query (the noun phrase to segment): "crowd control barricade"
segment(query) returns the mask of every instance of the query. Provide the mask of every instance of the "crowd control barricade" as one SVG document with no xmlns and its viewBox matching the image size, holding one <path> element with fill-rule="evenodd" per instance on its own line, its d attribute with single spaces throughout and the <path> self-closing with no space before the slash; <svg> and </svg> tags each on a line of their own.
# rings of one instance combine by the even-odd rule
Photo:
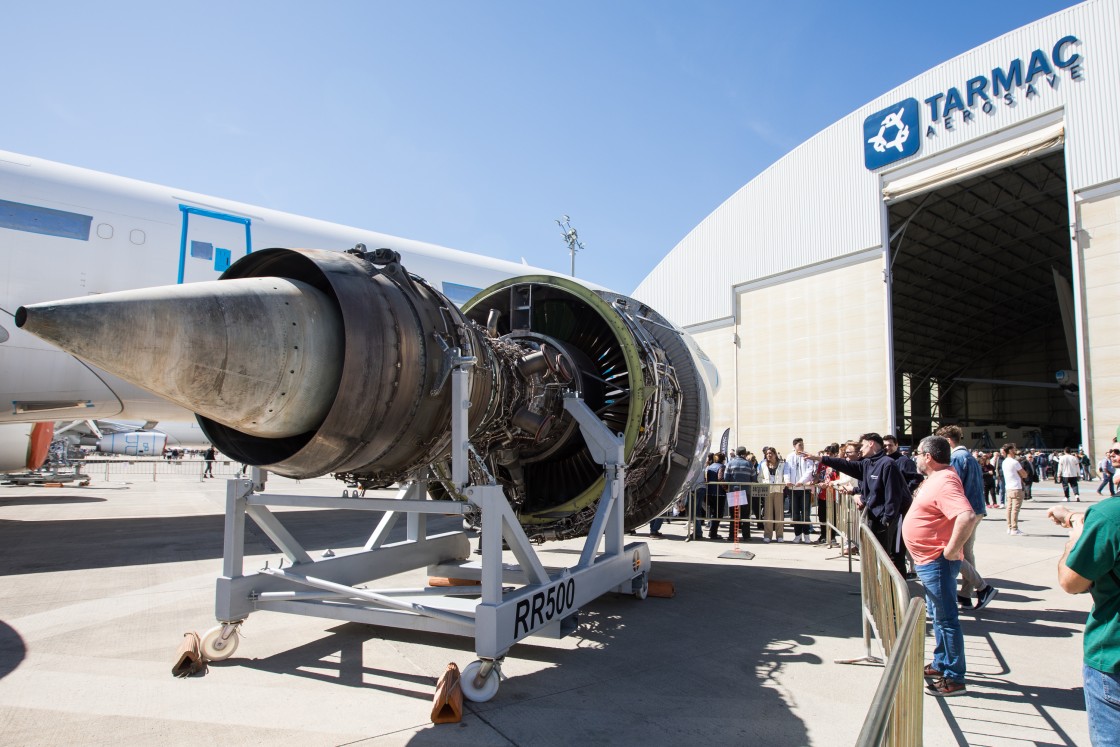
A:
<svg viewBox="0 0 1120 747">
<path fill-rule="evenodd" d="M 923 672 L 925 649 L 924 641 L 926 614 L 924 601 L 916 598 L 910 600 L 892 650 L 856 743 L 857 747 L 877 747 L 884 745 L 903 747 L 923 744 Z"/>
<path fill-rule="evenodd" d="M 911 599 L 906 582 L 883 547 L 866 524 L 860 523 L 859 530 L 861 597 L 862 619 L 865 656 L 854 659 L 836 661 L 845 664 L 866 663 L 882 664 L 883 659 L 872 653 L 872 632 L 878 638 L 887 664 L 860 737 L 859 745 L 914 745 L 922 743 L 923 675 L 925 648 L 925 609 L 923 600 Z"/>
<path fill-rule="evenodd" d="M 861 516 L 852 495 L 838 492 L 831 486 L 826 488 L 812 487 L 807 514 L 810 518 L 798 521 L 779 512 L 781 519 L 776 521 L 766 519 L 764 507 L 767 500 L 782 500 L 783 483 L 738 483 L 718 481 L 696 486 L 689 492 L 687 510 L 676 516 L 666 513 L 660 518 L 680 518 L 687 513 L 689 540 L 695 539 L 695 523 L 714 520 L 731 524 L 753 523 L 757 532 L 781 522 L 782 527 L 799 525 L 822 526 L 825 542 L 821 543 L 825 547 L 845 547 L 850 544 L 858 547 Z M 733 501 L 727 501 L 727 494 L 738 490 L 750 493 L 749 502 L 741 503 L 737 517 Z M 721 490 L 721 498 L 714 502 L 718 515 L 713 517 L 709 511 L 708 490 Z M 823 523 L 816 504 L 820 499 L 826 504 Z M 852 556 L 848 552 L 848 571 L 852 571 Z"/>
<path fill-rule="evenodd" d="M 829 524 L 839 537 L 839 543 L 848 562 L 848 571 L 852 572 L 852 565 L 853 551 L 859 552 L 860 528 L 862 521 L 862 515 L 855 502 L 855 498 L 852 494 L 840 492 L 830 486 L 828 503 L 829 509 Z"/>
<path fill-rule="evenodd" d="M 89 459 L 74 463 L 90 475 L 108 482 L 125 480 L 129 481 L 148 480 L 156 482 L 163 481 L 201 481 L 206 467 L 206 461 L 200 458 L 180 459 L 166 459 L 159 457 L 139 458 Z M 243 467 L 239 462 L 219 458 L 212 461 L 212 473 L 215 478 L 227 478 L 240 476 Z"/>
<path fill-rule="evenodd" d="M 860 523 L 859 531 L 862 621 L 865 650 L 865 656 L 849 660 L 837 660 L 837 663 L 882 663 L 882 659 L 872 653 L 872 632 L 879 640 L 885 656 L 889 657 L 894 647 L 905 610 L 910 600 L 910 595 L 905 580 L 895 567 L 890 557 L 866 524 Z"/>
</svg>

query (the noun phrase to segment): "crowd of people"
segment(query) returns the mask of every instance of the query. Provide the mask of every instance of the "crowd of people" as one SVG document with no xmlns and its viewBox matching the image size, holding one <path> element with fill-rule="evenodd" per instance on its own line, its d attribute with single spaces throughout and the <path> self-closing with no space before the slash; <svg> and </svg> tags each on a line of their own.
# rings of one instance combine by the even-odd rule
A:
<svg viewBox="0 0 1120 747">
<path fill-rule="evenodd" d="M 791 452 L 784 458 L 774 446 L 763 447 L 761 461 L 743 446 L 729 459 L 722 453 L 711 454 L 696 492 L 694 538 L 701 539 L 706 518 L 709 539 L 721 541 L 720 522 L 728 517 L 726 495 L 757 482 L 771 487 L 745 505 L 738 529 L 732 520 L 728 539 L 750 540 L 751 524 L 763 532 L 762 542 L 783 541 L 786 524 L 794 528 L 793 543 L 811 543 L 811 508 L 816 502 L 821 535 L 815 542 L 825 542 L 825 501 L 829 489 L 851 495 L 865 522 L 900 573 L 922 584 L 935 641 L 932 661 L 924 669 L 929 694 L 943 697 L 967 693 L 965 649 L 959 611 L 984 609 L 998 592 L 978 571 L 975 554 L 976 527 L 990 509 L 1003 510 L 1008 535 L 1023 536 L 1017 522 L 1023 501 L 1032 499 L 1032 485 L 1049 478 L 1063 486 L 1063 502 L 1081 502 L 1079 482 L 1094 479 L 1086 454 L 1066 448 L 1060 452 L 1022 451 L 1012 442 L 990 452 L 967 449 L 959 426 L 946 425 L 921 441 L 910 456 L 903 452 L 894 436 L 865 433 L 856 440 L 831 444 L 814 454 L 806 452 L 803 438 L 793 439 Z M 1070 539 L 1059 565 L 1059 583 L 1069 593 L 1091 592 L 1095 603 L 1085 634 L 1085 695 L 1093 745 L 1120 744 L 1120 596 L 1120 501 L 1106 500 L 1081 513 L 1059 504 L 1048 512 L 1054 522 L 1070 530 Z M 1097 463 L 1097 495 L 1115 496 L 1120 484 L 1120 443 L 1114 442 L 1106 457 Z"/>
</svg>

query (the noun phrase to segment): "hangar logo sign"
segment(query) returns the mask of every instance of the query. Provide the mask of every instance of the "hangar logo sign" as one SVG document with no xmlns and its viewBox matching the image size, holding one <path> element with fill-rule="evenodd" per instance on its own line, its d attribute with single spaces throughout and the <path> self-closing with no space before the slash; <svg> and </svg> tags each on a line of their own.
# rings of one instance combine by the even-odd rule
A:
<svg viewBox="0 0 1120 747">
<path fill-rule="evenodd" d="M 1064 77 L 1074 84 L 1084 80 L 1083 56 L 1078 49 L 1082 42 L 1076 35 L 1067 35 L 1058 39 L 1052 47 L 1036 49 L 1012 60 L 1005 66 L 998 66 L 966 80 L 963 85 L 951 86 L 923 99 L 926 123 L 923 131 L 921 123 L 923 115 L 916 98 L 907 98 L 864 119 L 863 136 L 865 164 L 869 170 L 876 170 L 919 152 L 922 139 L 933 139 L 943 132 L 952 132 L 960 125 L 971 125 L 982 115 L 993 116 L 1028 104 L 1051 90 L 1060 91 Z"/>
<path fill-rule="evenodd" d="M 917 99 L 909 98 L 869 116 L 865 119 L 863 128 L 865 164 L 868 169 L 874 170 L 916 153 L 921 145 L 919 110 Z"/>
</svg>

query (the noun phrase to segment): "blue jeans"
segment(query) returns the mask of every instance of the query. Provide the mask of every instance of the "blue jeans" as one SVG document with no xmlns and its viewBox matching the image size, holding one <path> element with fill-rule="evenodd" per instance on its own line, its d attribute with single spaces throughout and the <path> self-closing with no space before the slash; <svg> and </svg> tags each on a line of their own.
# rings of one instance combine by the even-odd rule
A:
<svg viewBox="0 0 1120 747">
<path fill-rule="evenodd" d="M 928 618 L 931 622 L 935 638 L 935 645 L 932 665 L 947 678 L 960 683 L 964 683 L 966 668 L 963 632 L 959 622 L 956 594 L 956 581 L 960 567 L 960 560 L 950 561 L 942 557 L 931 563 L 915 566 L 915 571 L 925 590 Z"/>
<path fill-rule="evenodd" d="M 1085 664 L 1083 668 L 1084 689 L 1090 737 L 1093 747 L 1120 747 L 1120 674 L 1111 674 L 1102 672 Z"/>
</svg>

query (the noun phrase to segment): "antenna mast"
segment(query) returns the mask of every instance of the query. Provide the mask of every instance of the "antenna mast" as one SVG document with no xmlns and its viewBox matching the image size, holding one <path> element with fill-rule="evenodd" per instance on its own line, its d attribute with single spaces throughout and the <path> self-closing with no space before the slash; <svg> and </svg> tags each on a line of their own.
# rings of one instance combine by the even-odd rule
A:
<svg viewBox="0 0 1120 747">
<path fill-rule="evenodd" d="M 562 235 L 568 247 L 571 259 L 571 275 L 575 277 L 575 258 L 576 252 L 585 249 L 584 245 L 579 239 L 577 230 L 571 226 L 569 215 L 563 215 L 561 219 L 555 220 L 562 231 Z"/>
</svg>

